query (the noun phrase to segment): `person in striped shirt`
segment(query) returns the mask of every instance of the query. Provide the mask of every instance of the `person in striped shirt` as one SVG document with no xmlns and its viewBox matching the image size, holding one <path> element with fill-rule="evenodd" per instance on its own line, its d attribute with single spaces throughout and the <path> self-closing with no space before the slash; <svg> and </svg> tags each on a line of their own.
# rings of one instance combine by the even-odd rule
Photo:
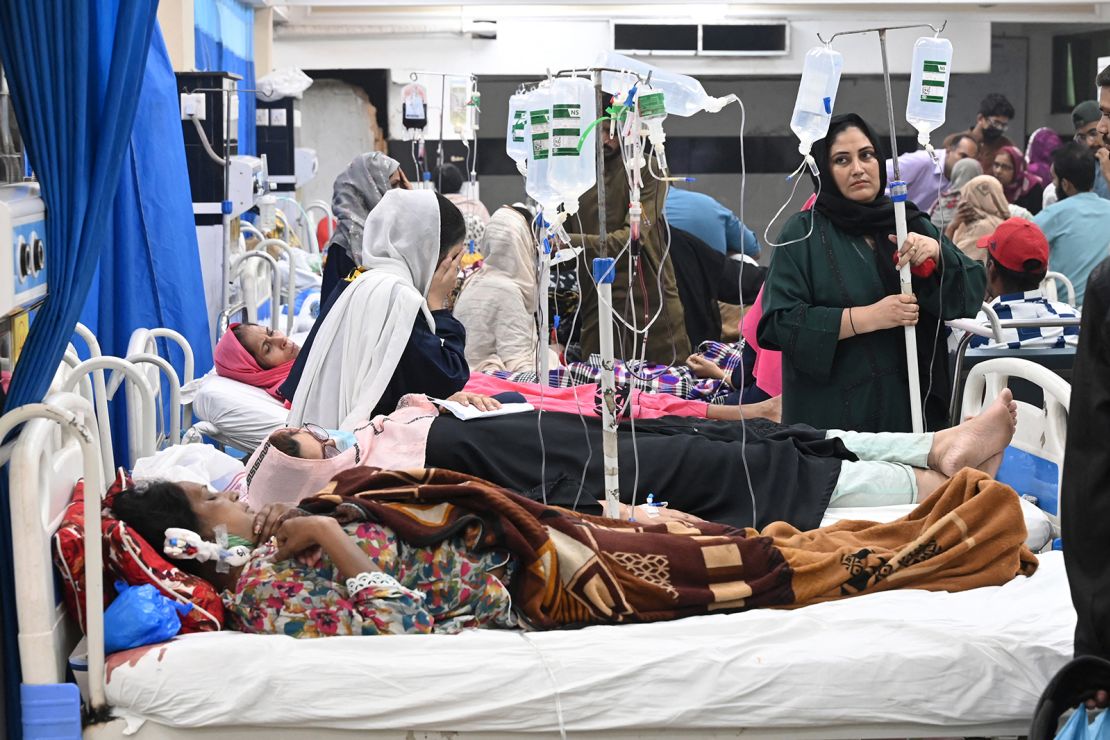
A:
<svg viewBox="0 0 1110 740">
<path fill-rule="evenodd" d="M 999 225 L 993 233 L 980 239 L 977 246 L 987 250 L 986 259 L 990 304 L 1001 321 L 1068 318 L 1079 318 L 1080 310 L 1062 302 L 1050 300 L 1043 294 L 1040 286 L 1048 269 L 1049 259 L 1049 245 L 1044 233 L 1032 222 L 1019 218 L 1010 218 Z M 974 336 L 970 348 L 1002 349 L 1037 348 L 1061 348 L 1078 344 L 1079 326 L 1002 328 L 1002 341 L 997 341 L 992 337 Z M 985 326 L 990 326 L 985 312 L 980 312 L 975 321 Z M 958 344 L 961 332 L 953 332 L 951 346 Z"/>
</svg>

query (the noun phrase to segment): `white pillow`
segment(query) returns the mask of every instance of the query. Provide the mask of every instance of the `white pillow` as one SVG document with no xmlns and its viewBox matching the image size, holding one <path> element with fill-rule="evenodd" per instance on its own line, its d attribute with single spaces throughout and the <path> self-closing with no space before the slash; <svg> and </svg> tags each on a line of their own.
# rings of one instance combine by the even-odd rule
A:
<svg viewBox="0 0 1110 740">
<path fill-rule="evenodd" d="M 285 425 L 288 412 L 284 405 L 261 389 L 219 376 L 212 371 L 188 386 L 193 396 L 193 413 L 199 419 L 208 422 L 219 429 L 221 440 L 249 453 L 264 442 L 270 433 Z"/>
<path fill-rule="evenodd" d="M 211 485 L 219 490 L 237 475 L 243 472 L 243 463 L 211 446 L 203 444 L 186 444 L 172 446 L 157 452 L 153 455 L 139 459 L 132 470 L 132 480 L 137 481 L 161 479 L 180 482 L 184 481 L 206 485 Z"/>
</svg>

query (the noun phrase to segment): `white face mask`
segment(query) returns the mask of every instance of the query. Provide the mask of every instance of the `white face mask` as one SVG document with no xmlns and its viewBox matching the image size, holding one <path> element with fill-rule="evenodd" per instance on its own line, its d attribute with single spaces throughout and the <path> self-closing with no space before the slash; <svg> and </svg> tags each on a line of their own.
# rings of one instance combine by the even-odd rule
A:
<svg viewBox="0 0 1110 740">
<path fill-rule="evenodd" d="M 334 447 L 325 447 L 325 457 L 334 457 L 355 446 L 357 442 L 355 435 L 348 431 L 333 429 L 325 430 L 334 444 Z"/>
</svg>

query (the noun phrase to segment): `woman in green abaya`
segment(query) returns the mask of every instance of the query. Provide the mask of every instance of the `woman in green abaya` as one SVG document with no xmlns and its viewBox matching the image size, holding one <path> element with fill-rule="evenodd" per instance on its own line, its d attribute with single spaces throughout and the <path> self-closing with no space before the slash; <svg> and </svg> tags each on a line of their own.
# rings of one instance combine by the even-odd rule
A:
<svg viewBox="0 0 1110 740">
<path fill-rule="evenodd" d="M 782 230 L 764 290 L 764 313 L 757 330 L 760 345 L 783 353 L 783 423 L 873 432 L 911 430 L 904 326 L 916 327 L 918 358 L 911 371 L 919 375 L 927 431 L 946 427 L 950 379 L 943 321 L 977 315 L 984 295 L 986 278 L 982 264 L 969 259 L 938 232 L 926 216 L 908 201 L 905 207 L 909 234 L 900 251 L 896 245 L 894 205 L 887 195 L 886 173 L 879 138 L 860 116 L 849 114 L 833 117 L 827 137 L 812 148 L 820 173 L 814 180 L 819 193 L 812 210 L 794 215 Z M 904 263 L 913 267 L 912 295 L 900 295 L 898 268 Z"/>
</svg>

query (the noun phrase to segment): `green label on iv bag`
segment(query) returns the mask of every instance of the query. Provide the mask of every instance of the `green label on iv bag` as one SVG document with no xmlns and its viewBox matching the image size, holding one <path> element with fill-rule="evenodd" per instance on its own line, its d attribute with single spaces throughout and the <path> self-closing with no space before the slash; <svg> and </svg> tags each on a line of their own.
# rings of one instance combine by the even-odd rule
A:
<svg viewBox="0 0 1110 740">
<path fill-rule="evenodd" d="M 579 154 L 578 149 L 578 144 L 580 136 L 580 129 L 576 128 L 555 128 L 552 132 L 552 136 L 551 143 L 552 147 L 551 156 L 576 156 Z"/>
<path fill-rule="evenodd" d="M 642 119 L 649 119 L 662 117 L 666 115 L 664 96 L 663 92 L 654 92 L 640 95 L 637 100 L 637 105 Z"/>
<path fill-rule="evenodd" d="M 550 146 L 550 126 L 547 109 L 540 109 L 529 113 L 532 130 L 532 142 L 533 160 L 544 160 L 548 158 Z"/>
<path fill-rule="evenodd" d="M 920 94 L 920 102 L 931 103 L 945 103 L 944 97 L 946 84 L 945 75 L 947 67 L 947 62 L 925 61 L 923 71 Z"/>
<path fill-rule="evenodd" d="M 568 104 L 554 104 L 552 108 L 553 126 L 551 140 L 551 157 L 578 156 L 578 145 L 581 132 L 581 105 L 576 103 Z"/>
<path fill-rule="evenodd" d="M 552 107 L 552 117 L 557 120 L 564 119 L 581 119 L 581 105 L 576 103 L 571 104 L 554 104 Z"/>
<path fill-rule="evenodd" d="M 524 143 L 525 139 L 525 135 L 526 123 L 525 119 L 526 111 L 516 111 L 514 115 L 514 120 L 512 128 L 512 139 L 514 143 Z"/>
</svg>

